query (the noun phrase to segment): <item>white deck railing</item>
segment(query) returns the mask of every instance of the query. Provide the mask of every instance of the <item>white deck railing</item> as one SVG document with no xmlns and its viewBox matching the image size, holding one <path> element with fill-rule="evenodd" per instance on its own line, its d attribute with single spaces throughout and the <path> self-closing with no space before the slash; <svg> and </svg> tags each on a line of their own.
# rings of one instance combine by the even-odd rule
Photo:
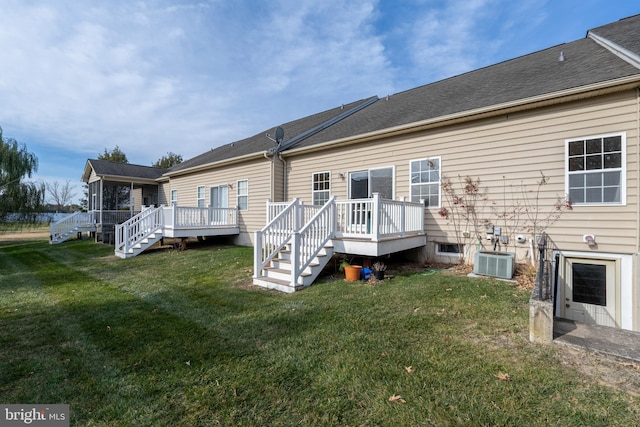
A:
<svg viewBox="0 0 640 427">
<path fill-rule="evenodd" d="M 401 236 L 424 232 L 424 204 L 420 203 L 382 199 L 378 194 L 374 194 L 372 199 L 357 199 L 342 201 L 336 201 L 336 237 L 363 238 L 378 241 L 383 238 Z"/>
<path fill-rule="evenodd" d="M 298 209 L 300 209 L 299 215 L 303 215 L 299 218 L 304 225 L 311 220 L 320 209 L 322 209 L 323 205 L 306 205 L 301 201 L 298 200 Z M 266 210 L 267 214 L 266 221 L 268 225 L 271 221 L 291 204 L 291 202 L 271 202 L 268 198 L 266 205 L 267 205 Z"/>
<path fill-rule="evenodd" d="M 115 232 L 115 250 L 120 252 L 127 253 L 132 248 L 143 240 L 147 238 L 152 234 L 158 232 L 163 229 L 164 224 L 163 207 L 146 209 L 137 215 L 131 218 L 122 224 L 116 225 Z"/>
<path fill-rule="evenodd" d="M 237 227 L 238 221 L 237 208 L 188 207 L 174 206 L 168 207 L 148 208 L 124 223 L 116 226 L 116 251 L 126 252 L 154 233 L 165 233 L 166 228 L 179 229 L 193 229 L 201 232 L 202 229 L 220 227 Z"/>
<path fill-rule="evenodd" d="M 288 204 L 267 202 L 267 217 L 270 221 L 263 229 L 255 233 L 254 277 L 258 279 L 264 269 L 282 248 L 291 242 L 292 260 L 292 284 L 331 238 L 353 238 L 364 239 L 376 242 L 384 238 L 420 234 L 424 233 L 424 203 L 417 203 L 382 199 L 377 193 L 370 199 L 357 199 L 337 202 L 334 196 L 323 206 L 306 206 L 297 199 Z"/>
<path fill-rule="evenodd" d="M 299 275 L 303 272 L 331 239 L 335 231 L 335 216 L 336 210 L 335 197 L 332 197 L 325 205 L 316 210 L 315 215 L 297 232 L 293 233 L 292 254 L 291 283 L 297 283 Z"/>
<path fill-rule="evenodd" d="M 78 212 L 71 214 L 54 223 L 50 224 L 50 243 L 60 243 L 62 237 L 73 230 L 91 228 L 95 227 L 96 221 L 96 212 Z"/>
<path fill-rule="evenodd" d="M 301 216 L 298 208 L 300 204 L 298 199 L 295 199 L 282 208 L 282 203 L 277 203 L 278 208 L 272 211 L 268 208 L 267 213 L 269 216 L 272 212 L 275 216 L 262 230 L 255 232 L 254 251 L 254 276 L 258 277 L 262 271 L 270 262 L 279 251 L 288 243 L 292 236 L 302 225 L 300 220 Z"/>
<path fill-rule="evenodd" d="M 168 207 L 164 207 L 165 226 L 176 229 L 195 228 L 209 228 L 213 226 L 237 226 L 238 222 L 237 208 L 192 207 L 174 206 Z"/>
</svg>

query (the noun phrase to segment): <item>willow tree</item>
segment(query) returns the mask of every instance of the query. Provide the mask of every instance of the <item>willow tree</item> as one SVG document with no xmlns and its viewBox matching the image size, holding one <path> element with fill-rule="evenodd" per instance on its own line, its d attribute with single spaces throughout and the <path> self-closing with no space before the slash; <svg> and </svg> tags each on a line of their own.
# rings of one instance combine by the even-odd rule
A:
<svg viewBox="0 0 640 427">
<path fill-rule="evenodd" d="M 43 184 L 38 184 L 28 181 L 37 170 L 38 166 L 38 160 L 35 154 L 28 152 L 25 144 L 20 144 L 13 138 L 4 138 L 0 127 L 0 223 L 13 222 L 19 224 L 38 222 L 39 213 L 44 210 L 44 201 L 45 189 Z"/>
</svg>

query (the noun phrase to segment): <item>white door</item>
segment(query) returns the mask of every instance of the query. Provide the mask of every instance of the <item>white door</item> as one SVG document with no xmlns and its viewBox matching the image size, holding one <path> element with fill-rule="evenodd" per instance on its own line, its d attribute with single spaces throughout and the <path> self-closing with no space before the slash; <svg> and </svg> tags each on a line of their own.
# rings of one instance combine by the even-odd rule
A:
<svg viewBox="0 0 640 427">
<path fill-rule="evenodd" d="M 228 188 L 227 184 L 222 186 L 216 186 L 210 188 L 210 192 L 211 208 L 228 208 Z M 226 224 L 226 210 L 214 209 L 212 213 L 212 224 Z"/>
<path fill-rule="evenodd" d="M 617 319 L 617 295 L 619 288 L 616 261 L 578 258 L 565 258 L 563 269 L 564 285 L 564 299 L 562 306 L 565 318 L 584 323 L 615 327 L 620 325 Z"/>
</svg>

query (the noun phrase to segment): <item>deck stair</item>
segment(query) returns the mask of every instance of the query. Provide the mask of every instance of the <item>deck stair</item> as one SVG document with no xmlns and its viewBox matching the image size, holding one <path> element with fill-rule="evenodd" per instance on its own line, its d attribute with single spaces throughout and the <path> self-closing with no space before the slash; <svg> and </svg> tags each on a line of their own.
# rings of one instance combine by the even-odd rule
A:
<svg viewBox="0 0 640 427">
<path fill-rule="evenodd" d="M 146 209 L 122 224 L 116 226 L 116 235 L 115 256 L 122 258 L 128 258 L 136 256 L 143 252 L 161 240 L 164 236 L 164 222 L 163 207 Z"/>
<path fill-rule="evenodd" d="M 292 280 L 292 254 L 291 245 L 288 244 L 285 248 L 278 252 L 277 256 L 272 259 L 269 266 L 264 268 L 263 276 L 254 279 L 254 283 L 266 288 L 275 289 L 288 293 L 297 291 L 309 286 L 312 284 L 332 258 L 333 252 L 333 246 L 330 244 L 325 245 L 311 261 L 305 269 L 298 274 L 298 279 L 294 284 Z"/>
<path fill-rule="evenodd" d="M 289 293 L 297 291 L 311 285 L 331 259 L 333 254 L 333 247 L 331 239 L 334 230 L 335 204 L 333 198 L 321 208 L 303 205 L 296 199 L 276 216 L 268 225 L 255 234 L 254 269 L 253 283 L 260 286 Z M 305 214 L 305 209 L 312 209 L 313 216 L 306 224 L 301 225 L 310 214 Z"/>
<path fill-rule="evenodd" d="M 63 242 L 83 231 L 96 231 L 95 212 L 76 212 L 50 225 L 50 244 L 58 244 Z"/>
</svg>

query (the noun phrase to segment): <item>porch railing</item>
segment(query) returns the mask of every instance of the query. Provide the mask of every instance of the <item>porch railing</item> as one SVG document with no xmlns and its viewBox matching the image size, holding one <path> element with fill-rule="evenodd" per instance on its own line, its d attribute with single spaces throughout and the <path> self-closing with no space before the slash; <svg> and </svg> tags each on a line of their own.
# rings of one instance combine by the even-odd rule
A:
<svg viewBox="0 0 640 427">
<path fill-rule="evenodd" d="M 140 213 L 140 211 L 120 210 L 103 210 L 102 212 L 98 211 L 93 211 L 97 216 L 97 221 L 103 224 L 121 224 L 125 222 Z"/>
<path fill-rule="evenodd" d="M 376 241 L 386 237 L 403 236 L 409 234 L 424 233 L 424 203 L 409 202 L 402 200 L 398 201 L 383 199 L 378 194 L 374 194 L 372 199 L 356 199 L 336 202 L 336 237 L 366 238 Z"/>
<path fill-rule="evenodd" d="M 296 207 L 302 211 L 300 212 L 302 224 L 307 224 L 324 205 L 305 205 L 302 201 L 298 201 L 298 207 Z M 272 202 L 269 200 L 267 200 L 267 205 L 266 210 L 267 214 L 266 221 L 267 223 L 271 222 L 274 218 L 289 206 L 291 202 Z"/>
<path fill-rule="evenodd" d="M 121 224 L 115 226 L 115 250 L 119 252 L 128 253 L 130 249 L 152 234 L 162 230 L 164 224 L 163 207 L 159 207 L 145 210 Z"/>
<path fill-rule="evenodd" d="M 168 207 L 164 207 L 165 225 L 174 229 L 185 228 L 205 228 L 213 226 L 237 226 L 238 220 L 237 208 L 192 207 L 174 206 Z"/>
<path fill-rule="evenodd" d="M 297 232 L 293 233 L 292 254 L 291 283 L 297 283 L 299 276 L 309 265 L 331 239 L 335 231 L 335 214 L 336 210 L 335 197 L 332 197 L 325 205 L 316 210 L 315 215 Z"/>
<path fill-rule="evenodd" d="M 279 207 L 277 215 L 261 230 L 255 232 L 254 251 L 254 276 L 258 277 L 262 271 L 274 257 L 290 240 L 294 232 L 298 231 L 301 226 L 300 203 L 298 199 L 295 199 L 285 207 L 281 209 L 281 203 L 278 203 Z"/>
<path fill-rule="evenodd" d="M 95 227 L 96 219 L 95 212 L 76 212 L 50 225 L 50 239 L 51 243 L 57 243 L 60 237 L 70 232 L 79 228 Z"/>
<path fill-rule="evenodd" d="M 116 227 L 116 250 L 126 253 L 133 247 L 154 233 L 164 233 L 166 228 L 170 227 L 174 229 L 188 229 L 209 228 L 221 226 L 226 227 L 237 227 L 238 221 L 237 208 L 188 207 L 173 206 L 169 207 L 147 208 L 134 217 Z"/>
</svg>

